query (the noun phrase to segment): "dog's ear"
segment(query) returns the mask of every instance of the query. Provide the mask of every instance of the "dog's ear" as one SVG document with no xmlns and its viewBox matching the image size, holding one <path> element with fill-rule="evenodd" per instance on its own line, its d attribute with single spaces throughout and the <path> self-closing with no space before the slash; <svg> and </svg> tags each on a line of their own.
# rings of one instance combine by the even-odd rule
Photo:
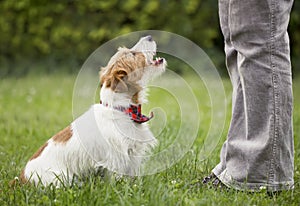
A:
<svg viewBox="0 0 300 206">
<path fill-rule="evenodd" d="M 115 70 L 112 74 L 111 83 L 111 89 L 116 92 L 119 93 L 123 93 L 128 91 L 128 87 L 126 83 L 127 79 L 127 72 L 123 69 L 117 69 L 119 70 Z"/>
<path fill-rule="evenodd" d="M 104 72 L 105 68 L 103 67 L 101 67 L 99 73 L 100 86 L 101 88 L 103 84 L 105 79 L 104 74 Z"/>
</svg>

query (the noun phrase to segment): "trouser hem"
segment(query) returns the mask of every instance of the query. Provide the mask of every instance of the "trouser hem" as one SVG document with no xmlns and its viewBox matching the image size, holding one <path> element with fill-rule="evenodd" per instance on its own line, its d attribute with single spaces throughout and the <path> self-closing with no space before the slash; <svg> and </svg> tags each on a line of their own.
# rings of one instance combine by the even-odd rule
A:
<svg viewBox="0 0 300 206">
<path fill-rule="evenodd" d="M 275 183 L 271 183 L 263 182 L 259 183 L 243 182 L 239 182 L 234 179 L 231 175 L 229 175 L 227 170 L 226 170 L 219 174 L 214 173 L 214 169 L 213 172 L 223 184 L 230 188 L 237 190 L 243 191 L 258 192 L 263 191 L 274 192 L 294 189 L 294 181 L 286 181 Z"/>
</svg>

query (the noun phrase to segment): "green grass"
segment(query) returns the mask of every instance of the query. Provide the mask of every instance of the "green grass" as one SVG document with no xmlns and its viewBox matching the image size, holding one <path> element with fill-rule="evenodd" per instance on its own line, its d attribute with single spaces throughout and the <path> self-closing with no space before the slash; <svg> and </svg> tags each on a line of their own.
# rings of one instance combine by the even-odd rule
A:
<svg viewBox="0 0 300 206">
<path fill-rule="evenodd" d="M 199 107 L 202 118 L 198 137 L 192 147 L 181 160 L 170 168 L 157 174 L 132 179 L 126 178 L 117 181 L 104 179 L 96 176 L 91 176 L 79 186 L 61 188 L 47 187 L 18 186 L 14 189 L 9 187 L 9 181 L 19 174 L 28 159 L 47 139 L 72 121 L 72 99 L 73 87 L 76 77 L 65 75 L 52 75 L 48 76 L 34 76 L 17 79 L 12 78 L 2 79 L 0 83 L 0 182 L 0 205 L 300 205 L 300 195 L 299 183 L 300 175 L 300 165 L 299 154 L 300 144 L 299 140 L 300 132 L 300 79 L 294 80 L 295 105 L 294 113 L 295 151 L 295 190 L 283 192 L 279 196 L 269 197 L 264 192 L 252 194 L 232 190 L 226 191 L 220 191 L 201 185 L 200 181 L 218 162 L 219 153 L 222 141 L 208 159 L 199 162 L 197 155 L 202 139 L 206 134 L 210 123 L 209 108 L 205 102 L 210 100 L 203 88 L 199 89 L 191 83 L 196 95 L 201 101 Z M 167 124 L 160 138 L 161 143 L 166 146 L 174 141 L 178 116 L 177 110 L 168 116 L 168 120 L 173 124 Z M 158 96 L 160 91 L 150 91 L 150 99 L 159 101 L 160 105 L 167 105 L 169 100 Z M 225 130 L 222 136 L 224 141 L 230 118 L 230 102 L 228 102 L 228 110 Z M 230 97 L 230 84 L 229 80 L 224 80 L 226 95 Z M 188 77 L 191 82 L 192 78 Z"/>
</svg>

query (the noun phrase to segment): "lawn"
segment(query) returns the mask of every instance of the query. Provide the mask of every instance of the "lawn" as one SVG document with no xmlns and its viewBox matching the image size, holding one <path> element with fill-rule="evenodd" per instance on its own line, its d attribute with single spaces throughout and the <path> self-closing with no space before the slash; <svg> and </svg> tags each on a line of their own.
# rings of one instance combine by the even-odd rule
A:
<svg viewBox="0 0 300 206">
<path fill-rule="evenodd" d="M 89 177 L 81 184 L 63 188 L 47 187 L 17 186 L 13 189 L 9 187 L 9 181 L 18 175 L 30 157 L 46 140 L 73 120 L 72 109 L 72 96 L 76 76 L 61 74 L 41 76 L 31 76 L 20 78 L 7 78 L 0 81 L 0 189 L 0 205 L 142 205 L 269 205 L 300 205 L 300 165 L 299 154 L 300 144 L 299 140 L 300 132 L 300 79 L 294 79 L 294 86 L 295 103 L 294 112 L 295 152 L 295 190 L 283 192 L 278 196 L 269 197 L 265 192 L 252 194 L 230 190 L 216 190 L 202 185 L 201 180 L 218 162 L 218 157 L 222 142 L 225 138 L 230 118 L 230 83 L 227 79 L 223 80 L 226 92 L 227 102 L 227 109 L 225 127 L 218 145 L 208 158 L 201 160 L 197 154 L 209 130 L 211 109 L 209 105 L 209 96 L 203 87 L 197 87 L 193 82 L 193 77 L 186 77 L 187 82 L 191 82 L 190 86 L 200 103 L 198 107 L 201 118 L 198 136 L 181 160 L 167 169 L 156 174 L 144 176 L 132 179 L 125 177 L 119 180 L 103 178 L 96 176 Z M 156 117 L 166 120 L 163 129 L 154 123 L 155 118 L 151 124 L 160 141 L 160 148 L 166 148 L 176 140 L 178 132 L 178 126 L 181 125 L 179 109 L 171 109 L 176 106 L 176 95 L 154 87 L 150 91 L 150 104 L 144 108 L 147 113 L 158 101 L 160 106 L 156 111 L 163 115 Z M 188 127 L 182 126 L 183 132 L 189 134 Z M 163 114 L 163 110 L 172 111 Z M 178 93 L 183 92 L 178 89 Z"/>
</svg>

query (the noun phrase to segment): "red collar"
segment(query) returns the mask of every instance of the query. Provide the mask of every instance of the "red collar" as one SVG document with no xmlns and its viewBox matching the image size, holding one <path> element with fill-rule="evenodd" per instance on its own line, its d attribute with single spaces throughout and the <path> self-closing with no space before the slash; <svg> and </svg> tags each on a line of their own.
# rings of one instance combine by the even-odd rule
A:
<svg viewBox="0 0 300 206">
<path fill-rule="evenodd" d="M 140 124 L 148 121 L 153 118 L 153 112 L 150 113 L 150 117 L 148 117 L 142 114 L 141 111 L 141 104 L 135 105 L 130 104 L 130 106 L 126 108 L 127 107 L 119 106 L 114 106 L 113 108 L 116 110 L 123 112 L 128 115 L 130 116 L 131 120 L 133 120 L 135 122 Z M 100 103 L 101 104 L 104 106 L 108 107 L 108 104 L 103 104 L 101 100 Z"/>
</svg>

